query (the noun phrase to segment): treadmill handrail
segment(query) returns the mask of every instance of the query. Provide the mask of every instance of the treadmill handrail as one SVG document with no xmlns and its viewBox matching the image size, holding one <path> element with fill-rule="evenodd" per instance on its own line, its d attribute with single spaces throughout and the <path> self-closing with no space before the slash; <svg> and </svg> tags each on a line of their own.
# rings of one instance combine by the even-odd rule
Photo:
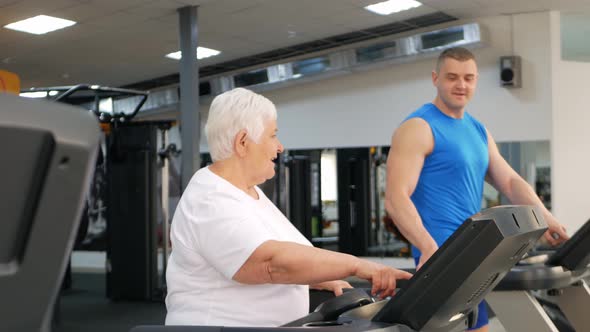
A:
<svg viewBox="0 0 590 332">
<path fill-rule="evenodd" d="M 576 270 L 584 268 L 590 263 L 590 220 L 588 220 L 573 236 L 559 247 L 555 251 L 549 258 L 546 264 L 552 266 L 562 266 L 571 270 Z"/>
<path fill-rule="evenodd" d="M 137 90 L 111 87 L 87 84 L 80 84 L 72 86 L 44 87 L 42 88 L 32 88 L 23 92 L 45 92 L 56 91 L 59 93 L 54 96 L 48 96 L 55 101 L 65 102 L 66 98 L 79 91 L 90 91 L 94 92 L 95 100 L 95 107 L 91 110 L 98 118 L 102 123 L 115 122 L 128 122 L 137 114 L 148 98 L 149 92 Z M 121 112 L 112 114 L 107 112 L 100 112 L 98 105 L 100 94 L 100 92 L 107 92 L 124 94 L 131 96 L 141 96 L 140 100 L 131 113 L 127 114 Z"/>
<path fill-rule="evenodd" d="M 502 280 L 494 289 L 494 291 L 534 290 L 554 289 L 567 287 L 590 275 L 590 268 L 573 271 L 568 270 L 560 266 L 531 265 L 527 266 L 517 266 L 511 269 Z"/>
</svg>

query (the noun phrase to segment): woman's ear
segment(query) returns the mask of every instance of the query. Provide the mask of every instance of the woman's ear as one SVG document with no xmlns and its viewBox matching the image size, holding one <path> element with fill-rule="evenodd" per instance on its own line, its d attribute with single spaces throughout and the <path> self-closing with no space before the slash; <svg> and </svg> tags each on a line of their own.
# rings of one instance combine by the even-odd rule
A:
<svg viewBox="0 0 590 332">
<path fill-rule="evenodd" d="M 244 128 L 235 135 L 234 140 L 234 146 L 235 152 L 238 157 L 242 157 L 245 156 L 248 142 L 247 137 L 247 132 Z"/>
</svg>

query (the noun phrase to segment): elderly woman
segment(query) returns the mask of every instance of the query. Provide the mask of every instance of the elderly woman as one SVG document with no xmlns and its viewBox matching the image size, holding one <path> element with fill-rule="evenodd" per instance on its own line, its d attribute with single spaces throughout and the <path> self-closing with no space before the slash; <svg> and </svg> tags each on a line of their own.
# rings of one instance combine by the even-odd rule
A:
<svg viewBox="0 0 590 332">
<path fill-rule="evenodd" d="M 166 325 L 278 326 L 306 315 L 309 304 L 309 287 L 334 291 L 336 295 L 342 294 L 342 288 L 351 286 L 340 279 L 355 276 L 372 281 L 372 292 L 383 297 L 393 294 L 397 278 L 408 279 L 411 274 L 348 255 L 316 248 L 290 223 L 257 186 L 275 175 L 274 161 L 284 149 L 277 137 L 276 110 L 272 102 L 262 96 L 245 89 L 237 88 L 216 97 L 212 102 L 205 130 L 213 163 L 195 173 L 180 200 L 173 219 L 171 229 L 172 253 L 169 260 L 166 278 L 168 288 Z"/>
</svg>

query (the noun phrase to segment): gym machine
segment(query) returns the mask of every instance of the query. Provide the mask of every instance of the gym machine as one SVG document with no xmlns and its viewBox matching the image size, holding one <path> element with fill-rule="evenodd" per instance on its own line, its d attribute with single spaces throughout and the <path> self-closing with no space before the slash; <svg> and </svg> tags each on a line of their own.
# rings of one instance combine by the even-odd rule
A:
<svg viewBox="0 0 590 332">
<path fill-rule="evenodd" d="M 339 243 L 339 251 L 357 256 L 367 256 L 368 251 L 371 215 L 370 206 L 370 161 L 368 148 L 337 149 L 338 199 L 339 233 L 338 235 Z"/>
<path fill-rule="evenodd" d="M 349 148 L 337 150 L 338 189 L 339 233 L 339 245 L 340 251 L 359 256 L 400 256 L 409 254 L 409 245 L 395 238 L 394 234 L 387 231 L 384 223 L 385 211 L 384 205 L 386 169 L 386 164 L 388 148 L 370 147 L 372 148 Z"/>
<path fill-rule="evenodd" d="M 290 150 L 285 152 L 276 160 L 276 174 L 274 178 L 260 185 L 265 194 L 307 239 L 316 245 L 315 240 L 321 232 L 320 228 L 321 215 L 320 150 Z"/>
<path fill-rule="evenodd" d="M 370 180 L 371 188 L 370 192 L 372 216 L 370 230 L 369 243 L 368 252 L 370 256 L 391 257 L 409 257 L 411 254 L 410 244 L 399 231 L 388 214 L 385 209 L 385 199 L 387 172 L 387 157 L 390 147 L 370 147 Z"/>
<path fill-rule="evenodd" d="M 0 331 L 38 332 L 50 330 L 55 305 L 73 246 L 87 193 L 89 189 L 98 150 L 100 134 L 98 122 L 94 116 L 83 112 L 78 108 L 67 105 L 0 94 L 0 146 L 11 158 L 9 162 L 0 163 L 0 210 L 2 214 L 0 231 Z"/>
<path fill-rule="evenodd" d="M 164 209 L 168 206 L 167 202 L 161 203 L 160 199 L 166 200 L 168 196 L 167 192 L 162 193 L 160 198 L 158 194 L 158 173 L 161 168 L 158 141 L 158 131 L 165 135 L 166 130 L 170 128 L 171 122 L 128 122 L 114 127 L 106 140 L 108 149 L 107 168 L 107 231 L 108 236 L 107 259 L 107 297 L 116 300 L 162 300 L 164 295 L 164 274 L 158 275 L 158 251 L 157 230 L 160 223 L 163 227 L 162 234 L 167 234 L 168 218 L 165 209 L 160 221 L 158 213 L 159 205 Z M 168 245 L 167 236 L 162 236 L 163 262 L 167 260 Z M 167 175 L 163 174 L 161 182 L 164 188 L 168 181 Z M 162 145 L 167 145 L 163 140 Z"/>
<path fill-rule="evenodd" d="M 587 311 L 590 306 L 590 290 L 587 283 L 584 279 L 590 277 L 590 220 L 566 242 L 552 253 L 539 253 L 530 255 L 513 268 L 486 299 L 488 303 L 508 332 L 525 330 L 555 332 L 571 327 L 577 331 L 587 331 L 590 327 L 590 316 Z M 552 307 L 565 315 L 567 321 L 562 323 L 563 327 L 559 329 L 541 304 L 542 302 L 550 311 Z"/>
<path fill-rule="evenodd" d="M 286 150 L 276 162 L 276 177 L 259 186 L 296 227 L 307 238 L 317 247 L 333 249 L 360 256 L 374 255 L 379 256 L 392 255 L 407 245 L 393 239 L 381 224 L 381 216 L 383 215 L 382 186 L 386 156 L 378 148 L 337 149 L 338 225 L 338 237 L 325 236 L 322 223 L 324 217 L 322 213 L 321 180 L 321 150 Z"/>
<path fill-rule="evenodd" d="M 102 176 L 106 189 L 91 193 L 101 197 L 89 197 L 88 201 L 100 201 L 104 203 L 102 217 L 106 218 L 106 295 L 113 300 L 162 300 L 165 290 L 165 266 L 169 252 L 167 237 L 162 235 L 162 252 L 163 272 L 158 275 L 158 227 L 162 228 L 161 234 L 168 234 L 168 159 L 175 152 L 172 147 L 167 145 L 167 133 L 173 121 L 134 121 L 134 118 L 148 98 L 148 93 L 143 91 L 83 84 L 72 86 L 36 88 L 25 91 L 39 93 L 45 92 L 47 99 L 78 106 L 91 111 L 99 120 L 104 134 L 99 152 L 105 164 Z M 160 194 L 157 182 L 161 182 L 162 189 Z M 88 220 L 92 216 L 86 215 L 82 220 Z"/>
</svg>

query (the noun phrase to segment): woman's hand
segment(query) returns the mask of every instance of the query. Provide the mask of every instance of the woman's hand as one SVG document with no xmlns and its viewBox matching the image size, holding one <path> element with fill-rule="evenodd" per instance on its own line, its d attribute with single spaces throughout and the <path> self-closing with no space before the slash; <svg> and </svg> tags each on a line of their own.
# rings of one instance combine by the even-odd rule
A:
<svg viewBox="0 0 590 332">
<path fill-rule="evenodd" d="M 348 288 L 353 288 L 348 282 L 341 280 L 332 280 L 334 281 L 330 281 L 322 282 L 317 284 L 311 285 L 310 286 L 311 289 L 332 291 L 335 295 L 335 296 L 339 296 L 343 294 L 343 289 Z"/>
<path fill-rule="evenodd" d="M 396 269 L 380 264 L 361 259 L 359 259 L 355 275 L 363 279 L 369 280 L 372 284 L 371 295 L 375 296 L 378 294 L 380 299 L 394 295 L 396 288 L 396 279 L 410 279 L 413 274 L 400 270 Z"/>
</svg>

